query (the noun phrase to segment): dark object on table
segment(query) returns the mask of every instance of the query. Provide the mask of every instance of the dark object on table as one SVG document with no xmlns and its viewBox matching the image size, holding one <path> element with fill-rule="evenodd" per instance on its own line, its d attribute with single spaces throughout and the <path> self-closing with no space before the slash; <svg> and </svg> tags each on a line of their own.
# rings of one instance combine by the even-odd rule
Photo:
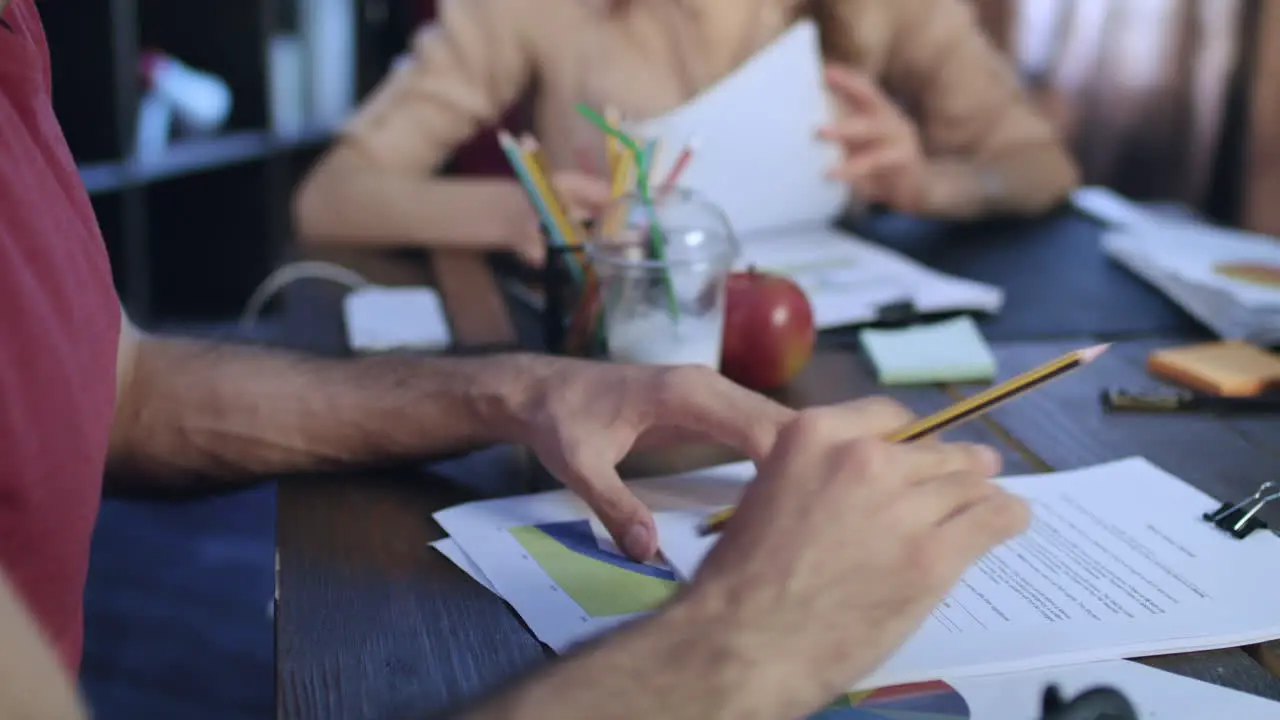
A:
<svg viewBox="0 0 1280 720">
<path fill-rule="evenodd" d="M 1070 701 L 1064 700 L 1057 686 L 1051 685 L 1044 693 L 1041 720 L 1138 720 L 1135 709 L 1122 693 L 1112 688 L 1095 688 L 1082 693 Z"/>
<path fill-rule="evenodd" d="M 1243 539 L 1256 530 L 1267 529 L 1267 523 L 1256 516 L 1269 501 L 1280 499 L 1280 482 L 1263 482 L 1251 496 L 1235 504 L 1225 503 L 1212 513 L 1206 513 L 1202 516 L 1204 520 L 1211 522 L 1219 528 L 1231 534 L 1238 539 Z"/>
<path fill-rule="evenodd" d="M 1280 396 L 1270 394 L 1254 397 L 1225 397 L 1180 390 L 1156 390 L 1139 392 L 1113 388 L 1102 390 L 1101 401 L 1104 409 L 1110 412 L 1208 412 L 1225 414 L 1248 413 L 1280 413 Z"/>
</svg>

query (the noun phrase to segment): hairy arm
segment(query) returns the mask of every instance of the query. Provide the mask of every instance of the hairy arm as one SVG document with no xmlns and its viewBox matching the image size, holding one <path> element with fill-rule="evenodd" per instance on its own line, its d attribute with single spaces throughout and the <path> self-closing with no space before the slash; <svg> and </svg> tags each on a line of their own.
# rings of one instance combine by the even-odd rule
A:
<svg viewBox="0 0 1280 720">
<path fill-rule="evenodd" d="M 88 717 L 72 683 L 50 644 L 45 640 L 36 623 L 14 590 L 4 571 L 0 568 L 0 718 L 16 720 L 77 720 Z"/>
<path fill-rule="evenodd" d="M 586 647 L 463 716 L 469 720 L 561 720 L 565 718 L 612 718 L 620 720 L 659 718 L 667 720 L 745 720 L 799 717 L 815 709 L 813 700 L 823 692 L 804 674 L 801 662 L 778 662 L 757 624 L 743 622 L 733 605 L 689 594 L 674 601 L 657 613 Z"/>
<path fill-rule="evenodd" d="M 351 361 L 313 358 L 286 352 L 192 340 L 149 337 L 124 320 L 121 335 L 117 375 L 119 383 L 108 470 L 111 476 L 154 482 L 180 478 L 187 481 L 327 469 L 472 449 L 508 438 L 523 394 L 536 380 L 536 362 L 519 355 L 454 360 L 388 356 Z"/>
</svg>

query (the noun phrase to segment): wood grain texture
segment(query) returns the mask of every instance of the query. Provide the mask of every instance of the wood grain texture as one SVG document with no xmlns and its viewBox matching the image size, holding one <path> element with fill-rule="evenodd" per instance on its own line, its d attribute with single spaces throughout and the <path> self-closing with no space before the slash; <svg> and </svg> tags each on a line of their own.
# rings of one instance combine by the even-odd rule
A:
<svg viewBox="0 0 1280 720">
<path fill-rule="evenodd" d="M 462 501 L 527 490 L 529 470 L 520 451 L 500 448 L 444 478 L 413 468 L 379 474 L 284 479 L 279 486 L 277 529 L 276 708 L 279 718 L 397 718 L 430 716 L 485 693 L 542 660 L 545 651 L 506 605 L 426 544 L 442 535 L 430 516 L 435 511 Z M 325 355 L 348 355 L 339 310 L 342 291 L 324 283 L 300 283 L 290 289 L 284 322 L 289 345 Z M 467 303 L 458 288 L 486 289 L 486 283 L 475 281 L 477 265 L 454 255 L 435 268 L 448 280 L 440 287 L 447 307 L 456 308 L 455 338 L 464 347 L 504 343 L 505 307 L 495 314 L 492 302 Z"/>
<path fill-rule="evenodd" d="M 1277 641 L 1256 646 L 1250 649 L 1250 654 L 1270 673 L 1275 677 L 1280 678 L 1280 641 Z"/>
<path fill-rule="evenodd" d="M 1109 387 L 1143 388 L 1159 385 L 1143 368 L 1146 350 L 1160 343 L 1118 343 L 1091 365 L 1054 381 L 991 412 L 992 419 L 1053 468 L 1067 469 L 1138 455 L 1143 456 L 1219 500 L 1239 499 L 1253 492 L 1263 480 L 1280 477 L 1280 456 L 1265 452 L 1226 423 L 1213 415 L 1183 414 L 1178 415 L 1105 413 L 1100 402 L 1100 392 Z M 1076 340 L 999 344 L 995 347 L 1001 377 L 1011 376 L 1075 348 L 1092 344 L 1088 339 Z"/>
<path fill-rule="evenodd" d="M 278 520 L 277 713 L 279 718 L 416 718 L 447 709 L 495 688 L 541 661 L 545 651 L 501 600 L 472 580 L 426 543 L 442 536 L 430 515 L 437 510 L 478 496 L 449 486 L 446 480 L 406 472 L 394 477 L 349 477 L 281 482 Z"/>
<path fill-rule="evenodd" d="M 440 294 L 450 322 L 455 343 L 465 348 L 513 348 L 517 345 L 518 337 L 507 306 L 496 280 L 483 255 L 472 252 L 453 250 L 435 250 L 431 255 L 436 287 Z"/>
<path fill-rule="evenodd" d="M 1264 414 L 1252 415 L 1245 414 L 1236 416 L 1226 415 L 1217 418 L 1258 450 L 1267 454 L 1280 456 L 1280 416 L 1272 414 Z M 1118 356 L 1141 373 L 1148 374 L 1146 359 L 1151 352 L 1159 349 L 1184 346 L 1192 343 L 1182 340 L 1163 338 L 1154 338 L 1128 342 L 1120 349 Z M 1175 386 L 1151 376 L 1146 381 L 1148 386 L 1171 388 Z"/>
<path fill-rule="evenodd" d="M 1138 660 L 1146 665 L 1184 676 L 1275 700 L 1280 700 L 1280 685 L 1275 676 L 1268 673 L 1247 653 L 1239 649 L 1220 650 L 1145 658 Z"/>
</svg>

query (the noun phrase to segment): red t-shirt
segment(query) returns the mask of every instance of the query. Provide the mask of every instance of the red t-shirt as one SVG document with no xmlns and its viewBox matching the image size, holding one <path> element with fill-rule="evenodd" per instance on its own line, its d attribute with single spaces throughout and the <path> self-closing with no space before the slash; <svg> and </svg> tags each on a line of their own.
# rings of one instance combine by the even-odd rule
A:
<svg viewBox="0 0 1280 720">
<path fill-rule="evenodd" d="M 91 536 L 98 508 L 115 395 L 115 363 L 121 317 L 103 241 L 88 197 L 52 109 L 48 49 L 33 0 L 14 0 L 4 13 L 5 27 L 0 27 L 0 455 L 0 564 L 73 674 L 79 667 L 83 630 L 83 597 Z"/>
</svg>

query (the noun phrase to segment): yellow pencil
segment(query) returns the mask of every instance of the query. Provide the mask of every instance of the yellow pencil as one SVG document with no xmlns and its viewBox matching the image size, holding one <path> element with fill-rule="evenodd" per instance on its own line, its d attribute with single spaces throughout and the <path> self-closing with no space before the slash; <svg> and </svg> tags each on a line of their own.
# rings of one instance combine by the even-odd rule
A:
<svg viewBox="0 0 1280 720">
<path fill-rule="evenodd" d="M 1037 368 L 1026 372 L 904 427 L 885 438 L 887 442 L 904 443 L 918 440 L 984 414 L 999 405 L 1042 384 L 1092 362 L 1109 348 L 1111 344 L 1103 344 L 1070 352 Z M 733 515 L 733 508 L 729 507 L 706 517 L 698 530 L 703 535 L 718 532 Z"/>
<path fill-rule="evenodd" d="M 567 244 L 572 245 L 580 244 L 580 236 L 575 226 L 569 219 L 568 208 L 554 188 L 548 166 L 537 142 L 531 136 L 525 136 L 520 143 L 521 154 L 529 170 L 532 182 L 538 194 L 546 203 L 554 223 Z"/>
<path fill-rule="evenodd" d="M 557 207 L 567 229 L 567 240 L 572 246 L 579 247 L 584 243 L 584 235 L 582 226 L 574 220 L 570 212 L 570 206 L 561 196 L 552 181 L 553 177 L 551 166 L 545 151 L 536 140 L 530 137 L 526 141 L 532 162 L 552 198 L 551 202 Z"/>
</svg>

